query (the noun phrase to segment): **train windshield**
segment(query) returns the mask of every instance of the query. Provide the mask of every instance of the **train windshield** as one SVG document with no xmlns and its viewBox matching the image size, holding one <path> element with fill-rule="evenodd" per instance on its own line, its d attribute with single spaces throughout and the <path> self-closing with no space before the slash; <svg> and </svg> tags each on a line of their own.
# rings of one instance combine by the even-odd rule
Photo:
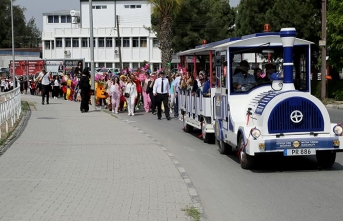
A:
<svg viewBox="0 0 343 221">
<path fill-rule="evenodd" d="M 229 62 L 223 65 L 228 65 L 228 68 L 223 66 L 223 70 L 221 78 L 226 78 L 227 74 L 231 78 L 227 81 L 222 81 L 229 85 L 222 84 L 223 87 L 230 88 L 230 93 L 246 93 L 257 88 L 265 86 L 271 86 L 273 80 L 278 80 L 282 81 L 283 77 L 283 47 L 260 47 L 258 48 L 230 48 L 229 52 L 228 61 Z M 303 91 L 309 91 L 310 62 L 309 53 L 309 45 L 304 46 L 295 46 L 293 52 L 293 61 L 294 65 L 293 70 L 293 81 L 296 90 Z"/>
</svg>

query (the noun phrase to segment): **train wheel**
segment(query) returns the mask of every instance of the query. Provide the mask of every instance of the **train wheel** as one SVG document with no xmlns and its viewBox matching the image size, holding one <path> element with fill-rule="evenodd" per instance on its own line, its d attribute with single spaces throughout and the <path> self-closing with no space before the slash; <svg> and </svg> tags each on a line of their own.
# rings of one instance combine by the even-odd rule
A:
<svg viewBox="0 0 343 221">
<path fill-rule="evenodd" d="M 220 154 L 232 154 L 232 147 L 224 142 L 223 140 L 217 140 L 218 145 Z"/>
<path fill-rule="evenodd" d="M 202 138 L 204 142 L 205 143 L 209 143 L 209 139 L 210 137 L 208 136 L 210 135 L 205 132 L 205 127 L 203 123 L 202 125 Z"/>
<path fill-rule="evenodd" d="M 318 165 L 322 168 L 331 168 L 335 162 L 336 156 L 336 152 L 330 151 L 318 151 L 316 155 Z"/>
<path fill-rule="evenodd" d="M 253 156 L 251 156 L 247 154 L 243 151 L 245 147 L 244 146 L 244 141 L 242 136 L 239 137 L 238 150 L 239 151 L 238 153 L 239 161 L 240 159 L 241 168 L 245 169 L 249 169 L 253 167 L 253 160 L 254 160 Z"/>
<path fill-rule="evenodd" d="M 183 118 L 183 122 L 184 130 L 185 132 L 190 133 L 193 131 L 193 127 L 187 124 L 185 119 L 185 115 Z"/>
</svg>

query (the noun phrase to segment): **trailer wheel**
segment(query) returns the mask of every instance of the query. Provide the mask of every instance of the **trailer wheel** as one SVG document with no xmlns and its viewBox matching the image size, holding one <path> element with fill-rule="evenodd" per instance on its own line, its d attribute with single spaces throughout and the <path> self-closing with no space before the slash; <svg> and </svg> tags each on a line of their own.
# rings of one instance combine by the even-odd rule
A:
<svg viewBox="0 0 343 221">
<path fill-rule="evenodd" d="M 227 155 L 228 155 L 232 154 L 233 150 L 232 152 L 232 147 L 224 142 L 223 140 L 217 140 L 217 142 L 219 149 L 220 154 Z"/>
<path fill-rule="evenodd" d="M 202 133 L 202 138 L 204 142 L 205 143 L 209 143 L 210 142 L 210 138 L 209 133 L 208 135 L 205 131 L 205 129 L 204 122 L 201 127 Z"/>
<path fill-rule="evenodd" d="M 317 151 L 316 156 L 318 165 L 322 168 L 331 168 L 335 162 L 336 156 L 336 152 L 330 151 Z"/>
<path fill-rule="evenodd" d="M 193 127 L 187 124 L 185 119 L 185 115 L 183 118 L 184 131 L 188 133 L 191 133 L 193 131 Z"/>
<path fill-rule="evenodd" d="M 241 167 L 241 168 L 245 169 L 249 169 L 253 167 L 253 163 L 254 157 L 247 154 L 243 151 L 244 149 L 244 141 L 242 136 L 240 136 L 239 139 L 238 148 L 239 154 L 238 156 L 240 161 Z"/>
</svg>

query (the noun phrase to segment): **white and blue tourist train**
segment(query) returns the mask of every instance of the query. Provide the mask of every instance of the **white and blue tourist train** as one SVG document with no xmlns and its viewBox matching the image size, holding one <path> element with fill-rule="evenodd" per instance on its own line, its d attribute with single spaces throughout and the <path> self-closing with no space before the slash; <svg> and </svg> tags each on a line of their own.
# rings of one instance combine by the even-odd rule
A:
<svg viewBox="0 0 343 221">
<path fill-rule="evenodd" d="M 269 32 L 254 34 L 237 38 L 226 39 L 222 41 L 199 46 L 194 49 L 178 53 L 182 61 L 185 56 L 202 56 L 209 55 L 210 74 L 212 78 L 212 61 L 216 75 L 215 87 L 211 88 L 209 97 L 205 97 L 202 92 L 198 94 L 185 91 L 179 97 L 179 104 L 180 112 L 183 116 L 184 131 L 191 131 L 194 127 L 201 130 L 204 141 L 209 142 L 213 140 L 217 142 L 221 154 L 237 153 L 240 160 L 241 167 L 247 169 L 252 167 L 256 156 L 265 154 L 278 153 L 287 156 L 315 155 L 319 166 L 323 168 L 332 166 L 336 158 L 336 152 L 342 151 L 343 131 L 342 125 L 331 123 L 328 111 L 321 101 L 311 95 L 311 42 L 296 38 L 296 30 L 292 28 L 284 28 L 279 32 Z M 266 74 L 265 81 L 249 83 L 238 87 L 234 80 L 242 69 L 242 60 L 248 55 L 254 55 L 256 62 L 255 69 L 258 65 L 262 70 L 268 69 Z M 273 62 L 257 65 L 257 60 L 263 60 L 266 55 L 273 58 Z"/>
</svg>

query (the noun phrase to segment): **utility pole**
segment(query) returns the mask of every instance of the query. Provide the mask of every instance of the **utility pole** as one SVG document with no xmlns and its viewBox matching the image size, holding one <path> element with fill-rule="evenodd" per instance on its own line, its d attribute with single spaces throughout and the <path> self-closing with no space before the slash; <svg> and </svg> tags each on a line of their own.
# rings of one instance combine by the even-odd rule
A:
<svg viewBox="0 0 343 221">
<path fill-rule="evenodd" d="M 118 47 L 119 53 L 120 69 L 120 73 L 122 73 L 123 67 L 122 61 L 121 50 L 121 41 L 122 43 L 120 36 L 119 20 L 119 16 L 117 14 L 116 18 L 117 26 L 117 31 L 119 44 Z"/>
<path fill-rule="evenodd" d="M 327 0 L 322 0 L 322 39 L 320 42 L 319 46 L 323 47 L 320 49 L 322 50 L 321 55 L 322 55 L 321 60 L 321 100 L 323 101 L 326 97 L 326 47 L 326 6 Z"/>
<path fill-rule="evenodd" d="M 16 88 L 17 84 L 16 86 L 16 76 L 15 69 L 16 71 L 15 59 L 15 55 L 14 46 L 15 48 L 14 41 L 14 25 L 13 4 L 13 0 L 11 0 L 11 18 L 12 34 L 12 66 L 13 82 L 13 88 Z"/>
<path fill-rule="evenodd" d="M 92 0 L 90 0 L 89 3 L 89 8 L 90 26 L 90 49 L 91 67 L 91 88 L 94 92 L 94 94 L 90 97 L 92 97 L 91 100 L 94 111 L 96 108 L 96 98 L 95 93 L 96 95 L 95 86 L 95 79 L 94 54 L 94 42 L 93 23 L 93 15 Z"/>
</svg>

